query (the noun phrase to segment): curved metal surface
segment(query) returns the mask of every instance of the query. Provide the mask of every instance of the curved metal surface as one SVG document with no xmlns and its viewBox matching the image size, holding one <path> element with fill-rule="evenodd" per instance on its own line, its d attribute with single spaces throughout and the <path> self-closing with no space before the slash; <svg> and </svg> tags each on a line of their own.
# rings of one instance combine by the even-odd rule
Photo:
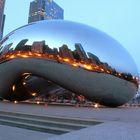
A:
<svg viewBox="0 0 140 140">
<path fill-rule="evenodd" d="M 81 94 L 93 101 L 109 106 L 118 106 L 123 104 L 130 100 L 137 91 L 138 85 L 138 73 L 135 64 L 130 56 L 124 48 L 116 41 L 104 33 L 98 30 L 86 25 L 81 24 L 68 21 L 63 21 L 55 20 L 53 21 L 43 21 L 30 24 L 22 27 L 15 30 L 9 34 L 1 41 L 0 54 L 0 86 L 1 84 L 0 91 L 2 97 L 11 100 L 24 100 L 30 98 L 34 96 L 30 90 L 30 86 L 25 86 L 26 84 L 25 79 L 30 75 L 35 75 L 44 78 L 50 82 L 46 81 L 47 87 L 56 86 L 56 84 L 74 92 L 78 94 Z M 36 81 L 31 81 L 32 85 Z"/>
</svg>

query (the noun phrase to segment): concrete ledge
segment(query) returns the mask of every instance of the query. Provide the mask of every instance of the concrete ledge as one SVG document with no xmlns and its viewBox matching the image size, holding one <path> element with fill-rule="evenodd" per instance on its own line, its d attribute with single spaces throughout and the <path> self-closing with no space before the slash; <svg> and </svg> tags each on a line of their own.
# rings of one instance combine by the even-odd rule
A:
<svg viewBox="0 0 140 140">
<path fill-rule="evenodd" d="M 138 125 L 138 123 L 130 123 L 112 122 L 109 122 L 102 124 L 87 128 L 77 131 L 76 131 L 62 135 L 49 138 L 47 140 L 139 140 L 140 138 L 140 132 L 139 134 L 140 126 L 140 121 Z M 45 140 L 47 139 L 43 139 Z"/>
</svg>

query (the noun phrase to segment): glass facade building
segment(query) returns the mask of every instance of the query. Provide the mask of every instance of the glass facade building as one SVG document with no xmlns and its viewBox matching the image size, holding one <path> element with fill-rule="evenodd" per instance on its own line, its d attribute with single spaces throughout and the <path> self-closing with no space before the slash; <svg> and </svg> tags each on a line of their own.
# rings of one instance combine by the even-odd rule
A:
<svg viewBox="0 0 140 140">
<path fill-rule="evenodd" d="M 65 17 L 63 16 L 64 10 L 52 0 L 35 0 L 31 2 L 30 5 L 29 14 L 28 23 L 29 23 L 42 20 L 60 19 L 62 19 Z"/>
<path fill-rule="evenodd" d="M 5 0 L 0 0 L 0 41 L 2 39 L 3 33 L 4 23 L 5 19 L 4 10 Z"/>
</svg>

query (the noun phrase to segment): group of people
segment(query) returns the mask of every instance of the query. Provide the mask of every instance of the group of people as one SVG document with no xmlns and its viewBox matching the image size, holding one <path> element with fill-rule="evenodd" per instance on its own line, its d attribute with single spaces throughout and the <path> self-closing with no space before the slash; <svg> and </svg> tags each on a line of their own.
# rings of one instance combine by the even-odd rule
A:
<svg viewBox="0 0 140 140">
<path fill-rule="evenodd" d="M 34 100 L 39 100 L 44 102 L 53 103 L 66 103 L 75 104 L 81 106 L 87 103 L 88 102 L 90 102 L 82 95 L 77 95 L 73 94 L 69 95 L 59 95 L 53 94 L 47 97 L 38 97 Z"/>
</svg>

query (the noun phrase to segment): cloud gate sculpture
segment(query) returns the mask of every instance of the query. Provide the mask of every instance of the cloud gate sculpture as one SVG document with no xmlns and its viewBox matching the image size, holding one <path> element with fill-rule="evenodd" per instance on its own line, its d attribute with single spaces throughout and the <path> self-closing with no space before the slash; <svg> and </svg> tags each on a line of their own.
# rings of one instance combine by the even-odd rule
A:
<svg viewBox="0 0 140 140">
<path fill-rule="evenodd" d="M 130 56 L 124 48 L 119 43 L 109 36 L 98 30 L 89 26 L 78 23 L 67 21 L 53 20 L 55 21 L 42 21 L 29 24 L 15 30 L 8 34 L 0 43 L 0 96 L 5 99 L 12 101 L 20 101 L 28 99 L 41 94 L 45 94 L 53 88 L 62 87 L 71 91 L 78 95 L 82 95 L 92 101 L 103 105 L 115 107 L 123 104 L 129 101 L 137 91 L 138 87 L 138 73 L 135 64 Z"/>
</svg>

